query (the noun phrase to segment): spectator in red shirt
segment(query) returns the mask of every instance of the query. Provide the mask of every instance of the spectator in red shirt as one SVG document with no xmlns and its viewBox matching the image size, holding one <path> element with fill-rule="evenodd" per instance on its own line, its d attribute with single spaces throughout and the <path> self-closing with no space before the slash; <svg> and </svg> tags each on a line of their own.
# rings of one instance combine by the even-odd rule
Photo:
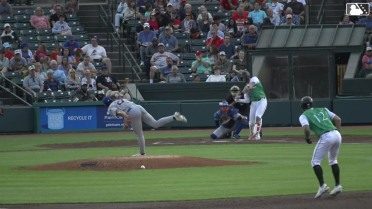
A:
<svg viewBox="0 0 372 209">
<path fill-rule="evenodd" d="M 4 52 L 4 56 L 10 60 L 10 59 L 14 57 L 14 54 L 11 49 L 11 45 L 7 42 L 5 42 L 4 44 L 3 42 L 3 47 L 5 54 Z"/>
<path fill-rule="evenodd" d="M 211 47 L 216 48 L 217 52 L 218 51 L 221 45 L 224 44 L 224 39 L 217 35 L 217 30 L 212 28 L 211 33 L 212 36 L 206 40 L 206 47 L 209 52 L 209 50 Z"/>
<path fill-rule="evenodd" d="M 241 33 L 242 32 L 244 28 L 244 23 L 247 22 L 248 16 L 248 11 L 244 11 L 244 7 L 241 3 L 237 9 L 237 11 L 233 12 L 232 17 L 235 21 L 238 29 Z"/>
<path fill-rule="evenodd" d="M 238 5 L 238 0 L 220 0 L 220 11 L 225 12 L 226 12 L 237 9 Z"/>
</svg>

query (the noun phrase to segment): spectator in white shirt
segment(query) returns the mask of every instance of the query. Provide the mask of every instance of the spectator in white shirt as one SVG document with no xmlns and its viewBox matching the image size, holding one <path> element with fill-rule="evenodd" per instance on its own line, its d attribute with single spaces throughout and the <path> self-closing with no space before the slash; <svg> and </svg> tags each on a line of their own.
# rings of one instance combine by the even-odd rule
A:
<svg viewBox="0 0 372 209">
<path fill-rule="evenodd" d="M 225 75 L 221 75 L 220 72 L 221 74 L 221 68 L 220 70 L 219 66 L 215 66 L 214 69 L 214 74 L 209 75 L 209 76 L 206 81 L 207 82 L 226 82 L 226 78 Z"/>
<path fill-rule="evenodd" d="M 109 73 L 111 73 L 111 66 L 112 66 L 110 58 L 108 58 L 106 52 L 105 48 L 99 45 L 98 44 L 99 39 L 98 36 L 93 36 L 91 39 L 91 44 L 88 44 L 83 47 L 82 50 L 84 54 L 89 56 L 92 63 L 93 62 L 102 62 L 106 67 Z"/>
</svg>

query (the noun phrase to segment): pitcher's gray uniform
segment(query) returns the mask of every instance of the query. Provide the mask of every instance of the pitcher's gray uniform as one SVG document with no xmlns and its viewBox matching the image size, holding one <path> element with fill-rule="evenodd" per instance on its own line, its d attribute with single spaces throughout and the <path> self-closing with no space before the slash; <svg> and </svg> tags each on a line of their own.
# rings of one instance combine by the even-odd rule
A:
<svg viewBox="0 0 372 209">
<path fill-rule="evenodd" d="M 151 115 L 140 105 L 138 105 L 128 100 L 124 99 L 119 99 L 114 101 L 109 105 L 108 109 L 107 114 L 115 116 L 121 116 L 131 120 L 131 126 L 135 132 L 140 149 L 140 155 L 145 155 L 145 143 L 144 136 L 142 128 L 142 121 L 148 125 L 154 128 L 158 128 L 162 126 L 175 120 L 183 122 L 187 122 L 187 120 L 184 116 L 177 112 L 173 115 L 161 118 L 159 120 L 155 120 L 152 115 Z"/>
</svg>

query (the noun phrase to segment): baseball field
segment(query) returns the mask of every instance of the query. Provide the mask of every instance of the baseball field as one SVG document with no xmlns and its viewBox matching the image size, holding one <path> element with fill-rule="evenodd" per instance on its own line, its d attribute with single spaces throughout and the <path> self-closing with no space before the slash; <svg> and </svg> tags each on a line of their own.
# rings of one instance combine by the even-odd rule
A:
<svg viewBox="0 0 372 209">
<path fill-rule="evenodd" d="M 130 157 L 139 151 L 134 133 L 130 131 L 113 132 L 13 135 L 0 135 L 0 208 L 35 209 L 67 209 L 162 208 L 187 208 L 200 209 L 244 208 L 287 209 L 317 208 L 328 209 L 372 208 L 372 126 L 351 126 L 342 128 L 343 143 L 340 150 L 339 159 L 343 192 L 334 198 L 326 195 L 319 199 L 313 199 L 318 187 L 316 179 L 310 164 L 313 149 L 317 140 L 313 137 L 313 144 L 305 144 L 301 127 L 264 128 L 263 140 L 237 143 L 230 138 L 211 142 L 207 140 L 212 130 L 165 130 L 145 131 L 147 155 L 142 157 Z M 334 183 L 326 158 L 322 164 L 326 183 L 333 189 Z M 247 131 L 243 131 L 243 137 L 247 137 Z"/>
</svg>

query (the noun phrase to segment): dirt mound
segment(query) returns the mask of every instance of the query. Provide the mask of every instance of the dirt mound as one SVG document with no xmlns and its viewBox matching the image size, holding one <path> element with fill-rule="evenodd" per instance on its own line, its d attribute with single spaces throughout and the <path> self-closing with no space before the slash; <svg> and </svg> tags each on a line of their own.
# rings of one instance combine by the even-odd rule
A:
<svg viewBox="0 0 372 209">
<path fill-rule="evenodd" d="M 47 170 L 76 170 L 81 171 L 85 170 L 106 171 L 123 171 L 143 169 L 140 167 L 145 165 L 145 169 L 161 169 L 174 168 L 195 167 L 214 166 L 245 165 L 254 164 L 257 162 L 237 161 L 232 161 L 201 158 L 194 157 L 180 156 L 169 155 L 167 156 L 151 156 L 129 157 L 108 158 L 92 159 L 86 159 L 71 161 L 50 164 L 42 165 L 37 166 L 28 168 L 22 168 L 22 170 L 40 170 L 38 171 Z"/>
</svg>

